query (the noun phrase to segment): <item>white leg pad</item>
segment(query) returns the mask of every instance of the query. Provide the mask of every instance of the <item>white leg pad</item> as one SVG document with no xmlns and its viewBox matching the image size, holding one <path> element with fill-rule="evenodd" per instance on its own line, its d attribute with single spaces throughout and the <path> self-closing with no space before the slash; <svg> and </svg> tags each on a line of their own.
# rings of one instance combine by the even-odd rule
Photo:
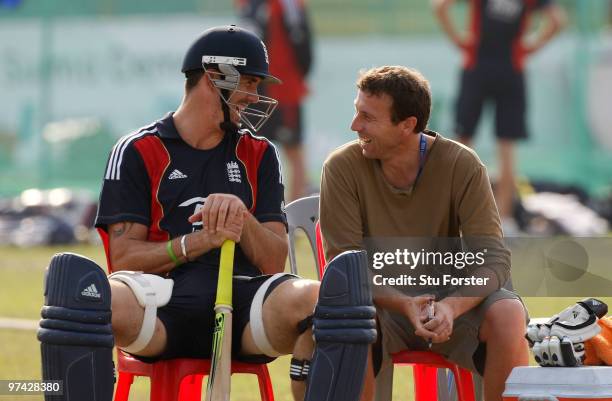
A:
<svg viewBox="0 0 612 401">
<path fill-rule="evenodd" d="M 171 297 L 174 282 L 170 279 L 165 279 L 157 275 L 149 274 L 144 274 L 143 272 L 123 271 L 119 271 L 108 276 L 108 280 L 115 280 L 124 283 L 130 287 L 138 302 L 145 310 L 141 329 L 135 341 L 125 347 L 121 347 L 122 350 L 131 353 L 137 353 L 145 348 L 149 343 L 154 333 L 155 326 L 156 322 L 157 308 L 166 305 L 169 301 Z"/>
<path fill-rule="evenodd" d="M 263 306 L 265 295 L 269 287 L 273 282 L 282 277 L 290 274 L 284 273 L 276 273 L 263 283 L 263 284 L 257 291 L 254 297 L 250 310 L 250 327 L 254 342 L 261 353 L 271 357 L 277 357 L 283 355 L 283 354 L 274 349 L 274 348 L 270 343 L 266 334 L 263 321 Z"/>
</svg>

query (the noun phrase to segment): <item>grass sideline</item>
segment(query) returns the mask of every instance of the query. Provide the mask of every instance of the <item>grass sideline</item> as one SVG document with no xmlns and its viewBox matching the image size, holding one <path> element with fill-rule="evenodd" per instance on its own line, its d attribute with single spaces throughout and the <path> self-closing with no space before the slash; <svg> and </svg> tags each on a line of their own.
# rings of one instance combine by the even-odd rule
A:
<svg viewBox="0 0 612 401">
<path fill-rule="evenodd" d="M 63 246 L 26 249 L 10 247 L 0 247 L 0 316 L 5 317 L 32 319 L 39 319 L 40 308 L 43 302 L 43 272 L 51 257 L 57 252 L 74 252 L 89 257 L 104 268 L 106 262 L 101 246 Z M 24 331 L 0 329 L 0 379 L 40 379 L 40 356 L 39 345 L 34 331 Z M 275 397 L 278 401 L 291 401 L 288 373 L 288 368 L 290 357 L 280 357 L 269 365 L 274 387 Z M 548 316 L 559 311 L 575 301 L 575 298 L 526 298 L 525 302 L 532 316 Z M 258 399 L 257 382 L 254 376 L 246 375 L 234 375 L 232 382 L 232 401 L 241 401 Z M 413 400 L 411 367 L 396 367 L 394 379 L 394 400 Z M 307 240 L 303 237 L 297 241 L 297 254 L 298 266 L 307 268 L 300 271 L 301 275 L 315 279 L 314 264 Z M 140 378 L 133 384 L 130 401 L 148 401 L 148 379 Z M 42 400 L 42 397 L 30 396 L 13 397 L 17 401 Z M 11 397 L 0 395 L 0 400 L 11 400 Z M 608 304 L 612 304 L 612 298 L 603 298 Z"/>
</svg>

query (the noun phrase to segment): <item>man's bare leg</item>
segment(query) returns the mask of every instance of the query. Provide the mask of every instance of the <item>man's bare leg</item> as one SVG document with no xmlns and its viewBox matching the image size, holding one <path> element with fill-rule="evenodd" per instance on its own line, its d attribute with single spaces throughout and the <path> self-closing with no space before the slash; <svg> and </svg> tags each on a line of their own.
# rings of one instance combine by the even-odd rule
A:
<svg viewBox="0 0 612 401">
<path fill-rule="evenodd" d="M 498 146 L 499 175 L 495 191 L 495 198 L 499 213 L 502 220 L 503 226 L 514 231 L 518 229 L 515 225 L 513 217 L 513 204 L 515 192 L 514 157 L 514 141 L 506 139 L 498 139 Z M 472 143 L 471 138 L 467 136 L 460 136 L 457 141 L 471 148 Z"/>
<path fill-rule="evenodd" d="M 528 346 L 524 337 L 525 331 L 525 311 L 520 301 L 515 299 L 502 299 L 492 304 L 487 311 L 479 334 L 480 340 L 487 344 L 484 378 L 484 398 L 488 401 L 501 401 L 506 379 L 514 367 L 528 365 Z"/>
<path fill-rule="evenodd" d="M 514 143 L 512 140 L 504 139 L 498 139 L 499 177 L 495 193 L 500 216 L 503 219 L 513 218 L 513 202 L 515 190 L 514 165 Z"/>
<path fill-rule="evenodd" d="M 144 308 L 140 306 L 133 292 L 126 284 L 114 280 L 110 280 L 111 292 L 112 328 L 115 339 L 115 342 L 118 347 L 123 347 L 127 346 L 136 340 L 141 329 L 144 316 Z M 137 355 L 146 356 L 154 356 L 159 354 L 165 349 L 167 338 L 165 327 L 161 321 L 157 319 L 153 336 L 149 344 Z"/>
<path fill-rule="evenodd" d="M 293 354 L 294 358 L 301 360 L 311 360 L 314 348 L 311 328 L 300 334 L 298 330 L 298 324 L 312 314 L 318 299 L 319 281 L 301 279 L 299 280 L 287 280 L 275 288 L 265 301 L 263 307 L 263 319 L 266 335 L 273 348 L 283 354 Z M 256 354 L 260 353 L 254 342 L 249 323 L 242 334 L 242 349 L 247 354 Z M 303 400 L 305 392 L 306 381 L 292 381 L 292 391 L 295 400 Z"/>
</svg>

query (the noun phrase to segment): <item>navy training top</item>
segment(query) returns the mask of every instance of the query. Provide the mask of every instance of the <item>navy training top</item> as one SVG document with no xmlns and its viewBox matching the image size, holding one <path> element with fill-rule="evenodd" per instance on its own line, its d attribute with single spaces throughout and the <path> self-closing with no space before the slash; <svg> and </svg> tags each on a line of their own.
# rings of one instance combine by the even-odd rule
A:
<svg viewBox="0 0 612 401">
<path fill-rule="evenodd" d="M 228 193 L 238 196 L 259 222 L 277 221 L 286 224 L 284 212 L 284 188 L 279 158 L 275 146 L 265 138 L 255 136 L 247 129 L 232 133 L 227 133 L 217 146 L 208 150 L 194 149 L 182 140 L 174 124 L 172 112 L 163 118 L 119 139 L 111 151 L 107 164 L 95 224 L 103 239 L 110 270 L 108 225 L 119 222 L 135 222 L 148 226 L 147 241 L 164 241 L 202 229 L 202 222 L 188 223 L 188 217 L 201 209 L 209 193 Z M 256 276 L 262 274 L 246 257 L 237 243 L 235 255 L 234 275 Z M 206 268 L 219 269 L 219 249 L 214 249 L 189 263 L 201 264 Z"/>
<path fill-rule="evenodd" d="M 470 16 L 469 29 L 474 39 L 474 46 L 466 50 L 464 54 L 464 68 L 471 69 L 481 66 L 495 68 L 511 68 L 517 71 L 522 71 L 525 57 L 522 47 L 522 38 L 531 15 L 533 11 L 544 8 L 551 4 L 553 0 L 470 0 Z"/>
</svg>

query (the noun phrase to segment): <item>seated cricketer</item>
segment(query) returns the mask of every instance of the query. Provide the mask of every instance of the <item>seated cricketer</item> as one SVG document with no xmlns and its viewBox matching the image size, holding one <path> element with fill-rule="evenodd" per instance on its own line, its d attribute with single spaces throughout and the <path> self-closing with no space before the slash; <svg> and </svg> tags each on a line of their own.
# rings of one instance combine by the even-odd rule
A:
<svg viewBox="0 0 612 401">
<path fill-rule="evenodd" d="M 293 354 L 292 389 L 296 400 L 303 400 L 307 368 L 314 345 L 308 322 L 317 300 L 319 283 L 283 273 L 288 249 L 283 201 L 283 185 L 276 148 L 267 140 L 255 135 L 274 109 L 276 100 L 258 95 L 258 85 L 263 82 L 280 83 L 269 73 L 267 49 L 255 34 L 234 25 L 210 28 L 194 41 L 183 59 L 184 97 L 177 110 L 120 139 L 110 153 L 104 178 L 96 224 L 103 236 L 109 264 L 114 272 L 109 278 L 91 261 L 73 254 L 58 255 L 52 260 L 46 280 L 46 301 L 38 337 L 42 341 L 43 378 L 64 380 L 65 401 L 94 399 L 91 391 L 96 391 L 96 400 L 110 401 L 112 397 L 112 344 L 146 362 L 184 357 L 207 358 L 211 356 L 220 247 L 228 239 L 237 242 L 234 261 L 232 358 L 269 361 L 280 355 Z"/>
</svg>

